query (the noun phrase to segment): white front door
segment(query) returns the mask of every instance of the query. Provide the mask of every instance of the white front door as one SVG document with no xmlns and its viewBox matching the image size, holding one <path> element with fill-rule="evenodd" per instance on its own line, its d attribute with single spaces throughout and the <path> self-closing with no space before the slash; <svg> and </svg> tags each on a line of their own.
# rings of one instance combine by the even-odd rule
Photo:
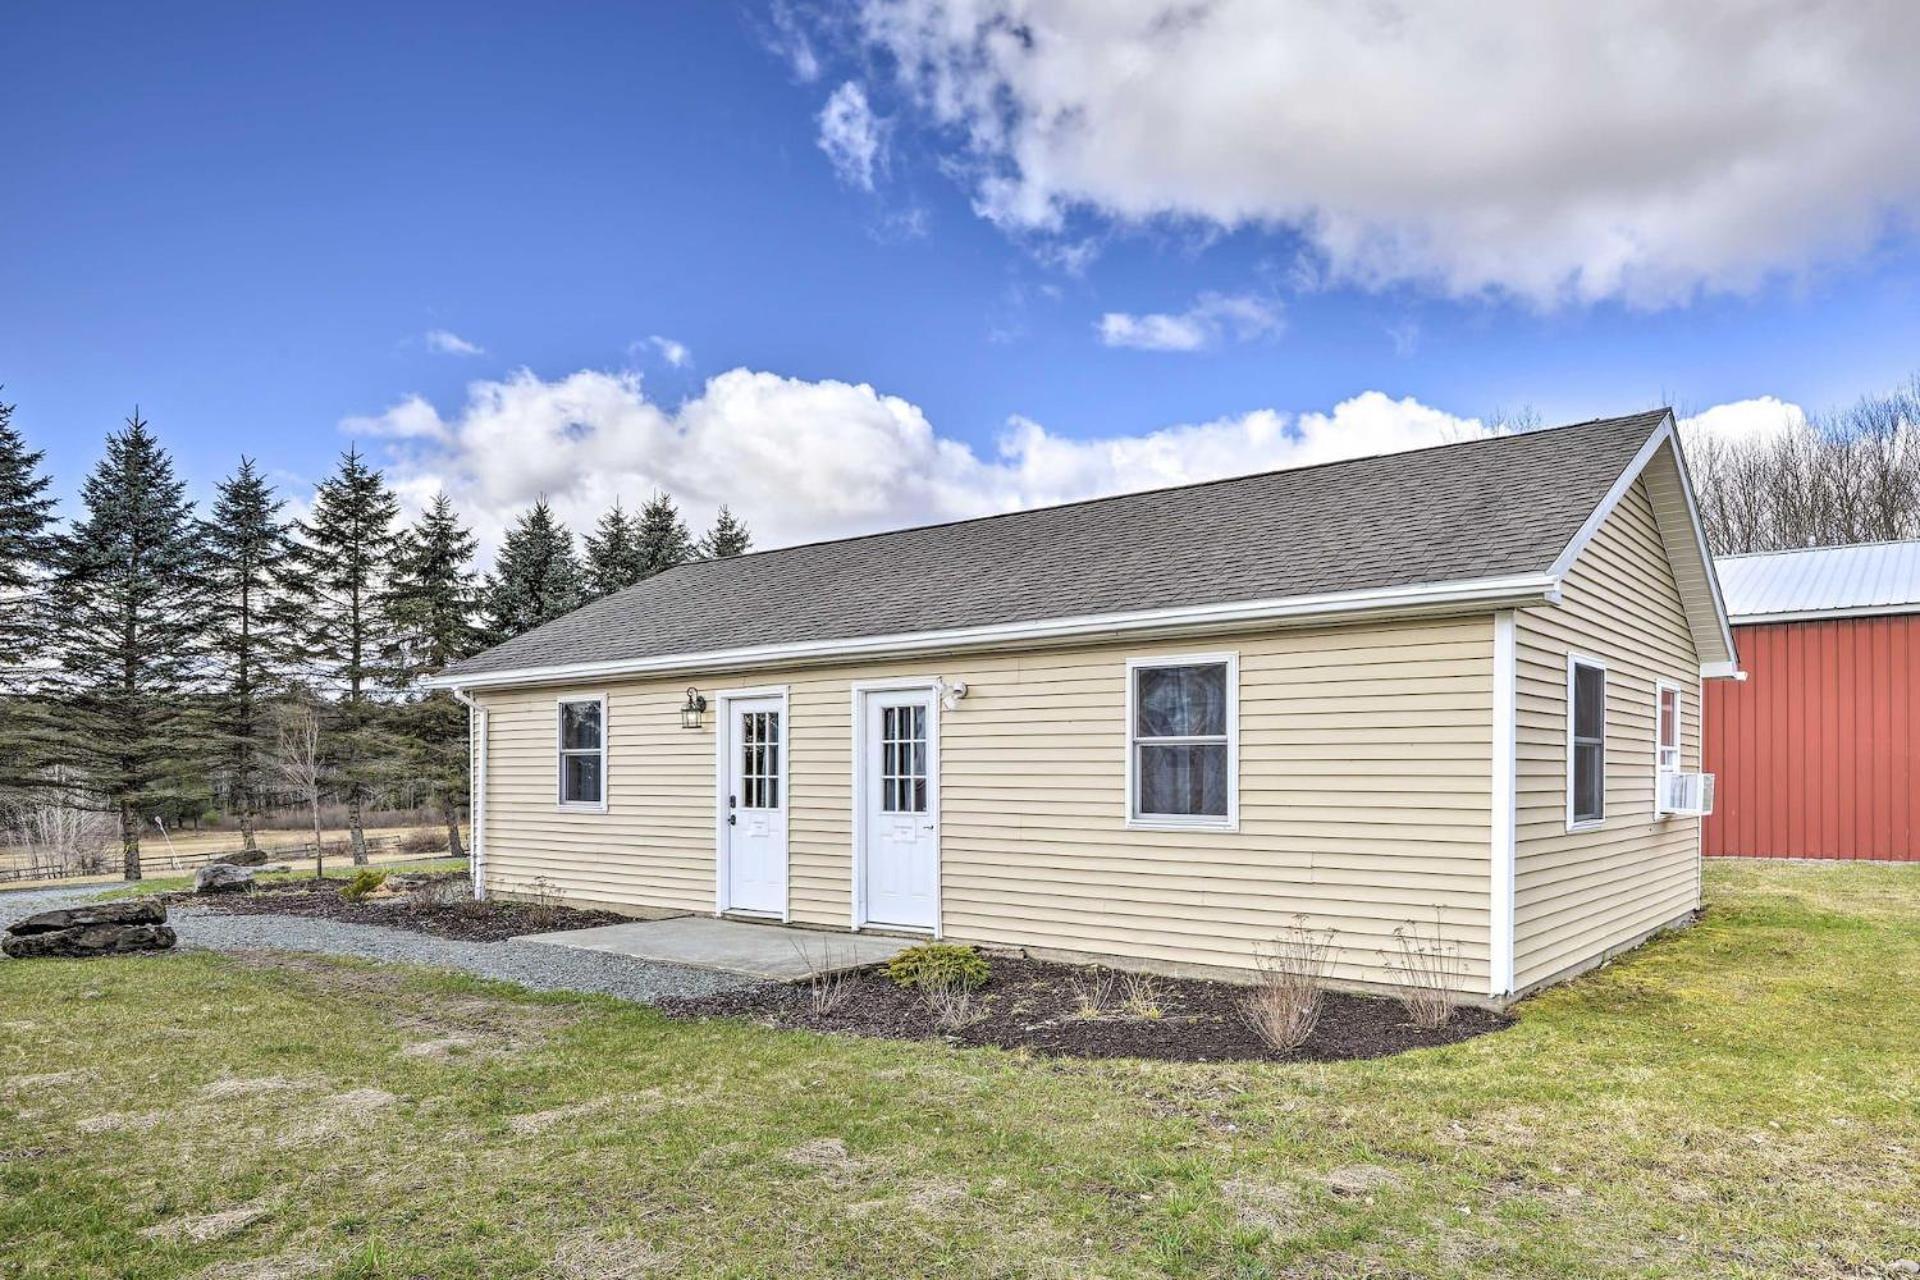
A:
<svg viewBox="0 0 1920 1280">
<path fill-rule="evenodd" d="M 729 700 L 729 759 L 725 817 L 727 910 L 784 915 L 786 906 L 787 836 L 783 699 L 776 697 Z"/>
<path fill-rule="evenodd" d="M 939 883 L 938 777 L 931 764 L 937 750 L 933 693 L 929 690 L 873 691 L 865 695 L 862 794 L 866 922 L 876 925 L 931 930 L 936 927 Z"/>
</svg>

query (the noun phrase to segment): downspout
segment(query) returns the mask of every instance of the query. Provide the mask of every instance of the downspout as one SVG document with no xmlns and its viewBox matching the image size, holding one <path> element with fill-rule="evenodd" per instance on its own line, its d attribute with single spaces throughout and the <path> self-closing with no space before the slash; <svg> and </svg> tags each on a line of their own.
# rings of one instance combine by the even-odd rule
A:
<svg viewBox="0 0 1920 1280">
<path fill-rule="evenodd" d="M 448 685 L 448 691 L 454 699 L 468 708 L 470 720 L 470 793 L 471 831 L 469 840 L 470 874 L 475 900 L 486 900 L 485 859 L 486 849 L 485 824 L 489 713 L 487 708 L 474 700 L 462 688 Z"/>
<path fill-rule="evenodd" d="M 1511 609 L 1494 613 L 1492 680 L 1491 812 L 1489 930 L 1489 995 L 1498 1003 L 1504 1003 L 1514 990 L 1516 962 L 1515 953 L 1517 701 L 1517 652 L 1516 613 Z"/>
</svg>

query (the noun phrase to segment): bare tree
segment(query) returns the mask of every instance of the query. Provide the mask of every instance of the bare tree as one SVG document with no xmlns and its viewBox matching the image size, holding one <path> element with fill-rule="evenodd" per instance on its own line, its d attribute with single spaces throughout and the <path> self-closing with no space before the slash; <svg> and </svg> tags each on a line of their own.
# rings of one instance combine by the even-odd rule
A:
<svg viewBox="0 0 1920 1280">
<path fill-rule="evenodd" d="M 1714 552 L 1721 554 L 1920 538 L 1920 376 L 1894 392 L 1866 397 L 1847 408 L 1784 424 L 1779 432 L 1761 439 L 1737 442 L 1700 439 L 1687 441 L 1689 459 L 1699 491 L 1702 518 Z"/>
<path fill-rule="evenodd" d="M 320 800 L 325 767 L 320 747 L 320 718 L 311 702 L 301 701 L 288 705 L 281 714 L 272 766 L 276 775 L 285 787 L 300 794 L 310 808 L 314 846 L 314 867 L 316 880 L 322 878 L 324 873 Z"/>
</svg>

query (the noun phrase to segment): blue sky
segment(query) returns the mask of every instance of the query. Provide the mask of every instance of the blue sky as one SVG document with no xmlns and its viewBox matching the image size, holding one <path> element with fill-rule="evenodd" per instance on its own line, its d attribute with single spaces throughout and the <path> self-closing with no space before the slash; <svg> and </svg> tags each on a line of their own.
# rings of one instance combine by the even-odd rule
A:
<svg viewBox="0 0 1920 1280">
<path fill-rule="evenodd" d="M 1279 444 L 1315 413 L 1324 450 L 1420 442 L 1447 423 L 1530 404 L 1551 422 L 1675 402 L 1691 410 L 1768 396 L 1814 409 L 1895 383 L 1920 368 L 1920 256 L 1911 237 L 1915 154 L 1898 120 L 1868 129 L 1839 106 L 1732 139 L 1703 88 L 1659 104 L 1678 136 L 1697 123 L 1699 151 L 1626 158 L 1646 129 L 1607 134 L 1605 104 L 1457 161 L 1499 197 L 1469 209 L 1447 182 L 1370 177 L 1418 169 L 1420 115 L 1450 110 L 1437 100 L 1340 130 L 1381 95 L 1307 111 L 1308 67 L 1276 109 L 1260 66 L 1236 100 L 1234 60 L 1177 45 L 1119 100 L 1069 54 L 1107 38 L 1158 59 L 1162 45 L 1040 14 L 1048 5 L 978 2 L 983 30 L 1015 13 L 1038 34 L 984 73 L 967 38 L 932 34 L 909 0 L 856 11 L 747 4 L 13 6 L 0 120 L 0 384 L 67 494 L 136 401 L 201 494 L 244 452 L 258 457 L 298 496 L 351 437 L 371 447 L 414 496 L 445 483 L 489 535 L 533 492 L 550 492 L 578 523 L 605 501 L 668 486 L 697 518 L 729 500 L 772 542 L 1294 460 Z M 1817 200 L 1756 185 L 1722 209 L 1688 166 L 1762 169 L 1833 158 Z M 1858 39 L 1800 51 L 1839 85 L 1882 85 L 1867 21 Z M 1554 131 L 1639 176 L 1589 190 L 1552 170 Z M 1336 68 L 1344 36 L 1239 9 L 1286 49 L 1320 41 Z M 1399 418 L 1349 427 L 1335 407 L 1368 391 Z M 1224 114 L 1177 119 L 1196 94 L 1182 75 L 1221 87 Z M 1765 82 L 1766 48 L 1702 72 Z M 1043 124 L 1064 98 L 1086 129 L 1064 142 Z M 1010 114 L 953 107 L 956 87 L 1016 104 Z M 1597 264 L 1621 239 L 1633 246 L 1617 280 Z M 1422 48 L 1408 53 L 1442 69 L 1460 51 Z M 1716 32 L 1657 32 L 1676 51 Z M 1132 100 L 1182 104 L 1142 121 Z M 1559 233 L 1605 219 L 1611 239 Z M 1489 84 L 1524 108 L 1529 85 Z M 822 125 L 829 102 L 864 108 Z M 1581 33 L 1540 28 L 1543 49 Z"/>
</svg>

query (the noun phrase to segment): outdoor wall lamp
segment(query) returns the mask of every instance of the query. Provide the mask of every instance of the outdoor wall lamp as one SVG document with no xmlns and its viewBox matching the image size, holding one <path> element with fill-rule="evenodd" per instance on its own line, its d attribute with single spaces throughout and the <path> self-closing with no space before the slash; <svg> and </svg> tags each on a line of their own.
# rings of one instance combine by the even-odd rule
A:
<svg viewBox="0 0 1920 1280">
<path fill-rule="evenodd" d="M 708 704 L 704 696 L 700 695 L 695 688 L 690 686 L 687 690 L 686 700 L 681 710 L 681 720 L 683 728 L 697 730 L 702 727 L 702 718 Z"/>
</svg>

